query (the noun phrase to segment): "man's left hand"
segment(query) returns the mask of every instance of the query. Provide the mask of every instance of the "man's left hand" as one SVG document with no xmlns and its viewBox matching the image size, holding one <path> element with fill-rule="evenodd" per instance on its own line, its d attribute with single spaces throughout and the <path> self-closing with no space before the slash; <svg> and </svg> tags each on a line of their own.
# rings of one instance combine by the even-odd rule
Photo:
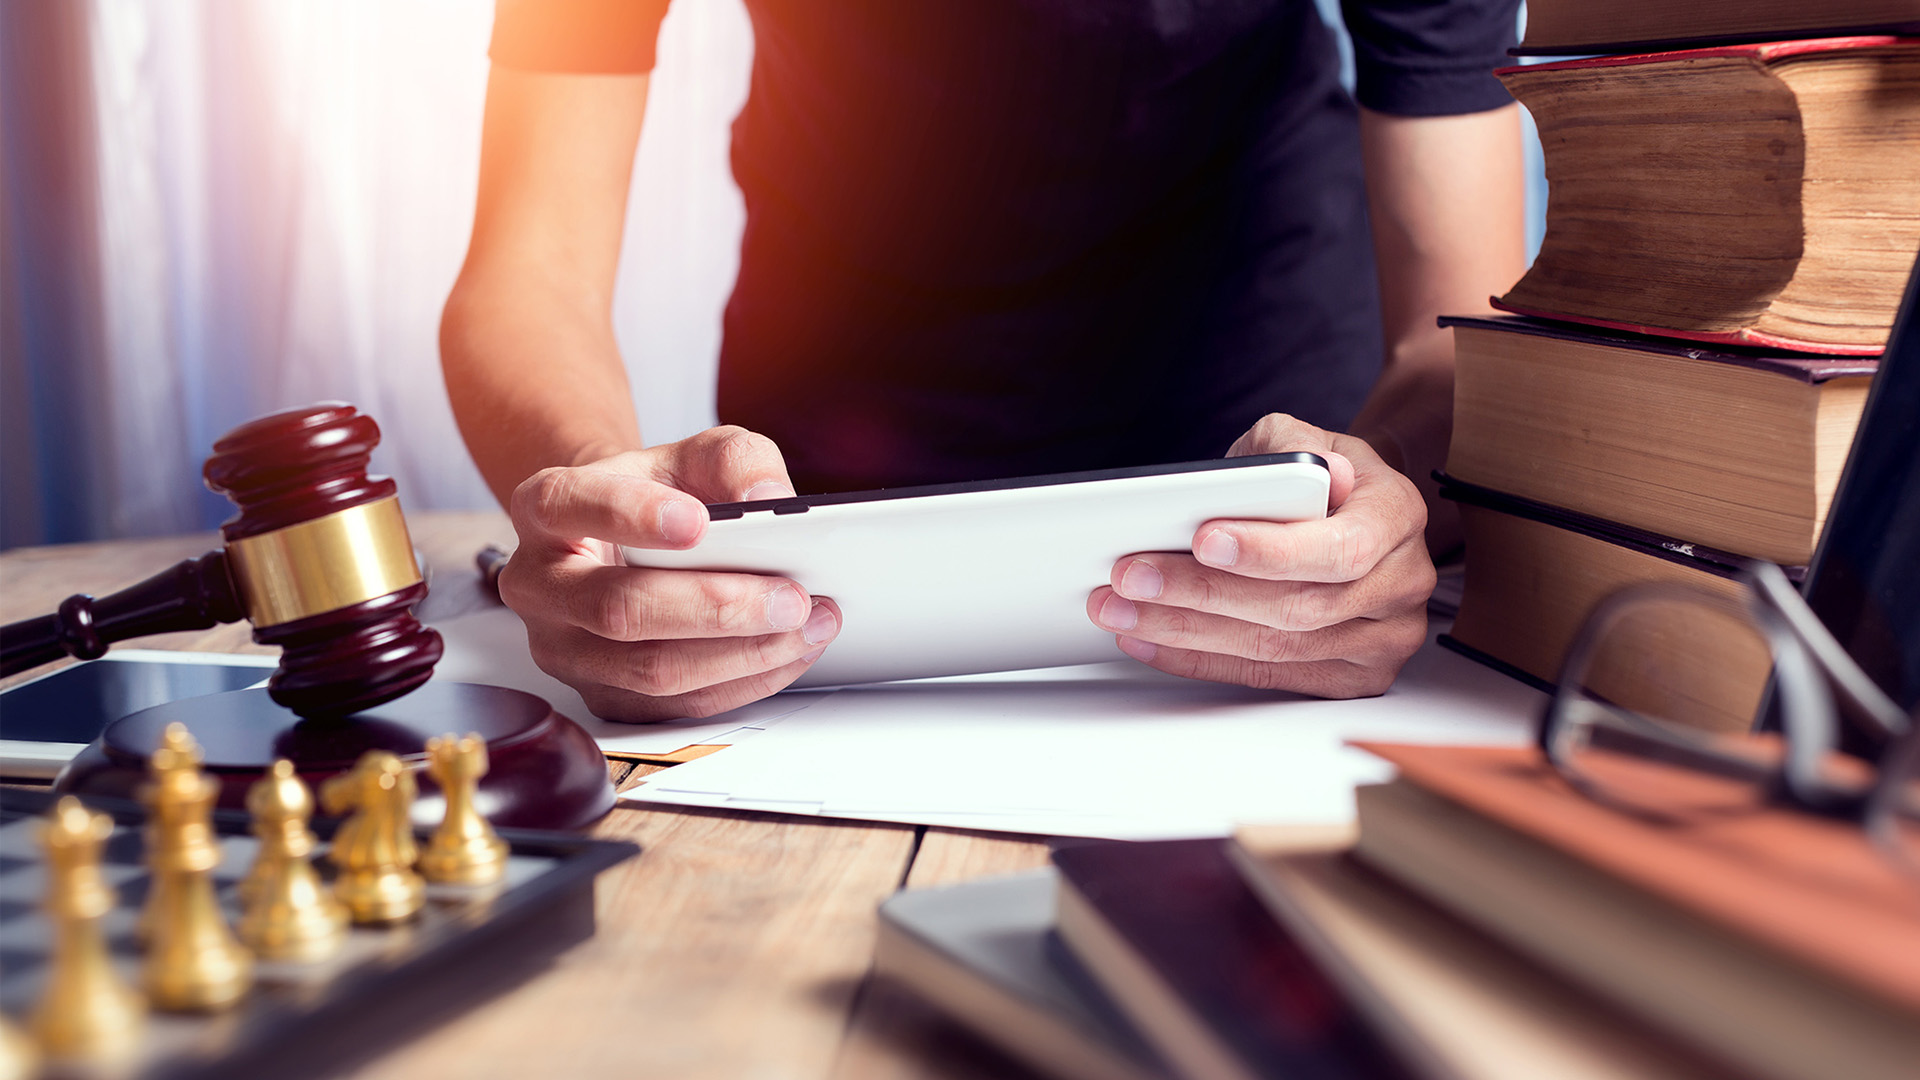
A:
<svg viewBox="0 0 1920 1080">
<path fill-rule="evenodd" d="M 1427 635 L 1425 607 L 1436 577 L 1424 540 L 1427 511 L 1415 484 L 1386 464 L 1365 441 L 1276 414 L 1263 418 L 1229 450 L 1228 457 L 1308 450 L 1328 460 L 1332 475 L 1328 517 L 1297 524 L 1218 519 L 1201 525 L 1193 536 L 1192 554 L 1146 553 L 1121 558 L 1112 569 L 1111 585 L 1092 592 L 1086 610 L 1096 624 L 1115 633 L 1121 651 L 1153 667 L 1180 676 L 1340 698 L 1383 693 Z"/>
</svg>

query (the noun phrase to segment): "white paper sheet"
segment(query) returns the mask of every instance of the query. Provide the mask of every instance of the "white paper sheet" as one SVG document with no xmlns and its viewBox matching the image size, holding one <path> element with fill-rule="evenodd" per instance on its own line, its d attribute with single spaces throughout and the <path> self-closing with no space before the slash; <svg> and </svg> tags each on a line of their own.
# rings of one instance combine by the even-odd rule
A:
<svg viewBox="0 0 1920 1080">
<path fill-rule="evenodd" d="M 651 755 L 668 754 L 693 744 L 735 744 L 810 706 L 823 696 L 817 693 L 781 694 L 711 718 L 670 720 L 646 724 L 613 723 L 594 716 L 576 690 L 541 671 L 530 657 L 525 625 L 506 607 L 494 607 L 432 624 L 445 641 L 445 653 L 435 669 L 434 679 L 490 684 L 521 690 L 544 698 L 555 710 L 579 723 L 605 752 Z"/>
<path fill-rule="evenodd" d="M 1326 701 L 1171 678 L 1130 663 L 839 690 L 749 742 L 661 773 L 621 798 L 626 802 L 729 807 L 1017 832 L 1144 839 L 1226 835 L 1246 822 L 1326 823 L 1351 819 L 1353 785 L 1386 778 L 1385 763 L 1343 745 L 1349 739 L 1518 745 L 1527 741 L 1544 695 L 1429 642 L 1386 695 L 1369 700 Z"/>
</svg>

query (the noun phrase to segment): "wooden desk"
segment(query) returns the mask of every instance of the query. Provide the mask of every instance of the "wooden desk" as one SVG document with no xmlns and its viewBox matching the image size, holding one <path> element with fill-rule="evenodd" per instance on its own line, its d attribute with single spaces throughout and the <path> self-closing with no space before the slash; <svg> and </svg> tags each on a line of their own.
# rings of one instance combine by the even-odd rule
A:
<svg viewBox="0 0 1920 1080">
<path fill-rule="evenodd" d="M 369 1062 L 351 1075 L 367 1080 L 429 1076 L 526 1080 L 538 1077 L 726 1077 L 873 1080 L 1025 1075 L 1021 1069 L 908 998 L 869 979 L 878 903 L 896 890 L 1042 865 L 1047 847 L 1038 841 L 923 827 L 828 822 L 760 814 L 620 807 L 594 828 L 594 835 L 638 841 L 645 854 L 603 875 L 598 884 L 598 934 L 537 977 Z M 218 544 L 213 534 L 159 539 L 17 549 L 0 554 L 0 623 L 43 614 L 72 592 L 107 593 Z M 409 515 L 416 545 L 444 575 L 465 572 L 477 547 L 488 540 L 510 546 L 514 536 L 503 514 L 422 513 Z M 245 624 L 143 639 L 139 647 L 257 652 Z M 654 767 L 614 762 L 615 781 L 629 784 Z"/>
</svg>

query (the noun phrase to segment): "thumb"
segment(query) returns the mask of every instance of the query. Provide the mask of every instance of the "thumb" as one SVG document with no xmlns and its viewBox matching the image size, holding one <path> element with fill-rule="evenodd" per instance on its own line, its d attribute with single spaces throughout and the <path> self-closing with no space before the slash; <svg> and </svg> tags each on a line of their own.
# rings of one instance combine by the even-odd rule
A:
<svg viewBox="0 0 1920 1080">
<path fill-rule="evenodd" d="M 1306 451 L 1317 455 L 1326 461 L 1330 475 L 1329 511 L 1336 509 L 1346 502 L 1355 487 L 1356 466 L 1347 454 L 1334 450 L 1336 435 L 1286 414 L 1275 413 L 1262 418 L 1229 448 L 1227 457 Z M 1342 437 L 1341 442 L 1353 442 Z"/>
</svg>

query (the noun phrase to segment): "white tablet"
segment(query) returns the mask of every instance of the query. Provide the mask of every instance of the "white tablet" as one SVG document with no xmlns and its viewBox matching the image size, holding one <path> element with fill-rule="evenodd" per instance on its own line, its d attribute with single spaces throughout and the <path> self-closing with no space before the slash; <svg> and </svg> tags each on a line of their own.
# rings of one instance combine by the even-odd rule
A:
<svg viewBox="0 0 1920 1080">
<path fill-rule="evenodd" d="M 1302 452 L 1103 471 L 711 505 L 709 530 L 696 547 L 678 552 L 622 548 L 629 565 L 783 575 L 838 603 L 844 617 L 841 633 L 796 686 L 824 686 L 1098 662 L 1122 658 L 1111 634 L 1094 625 L 1084 612 L 1088 594 L 1110 580 L 1111 566 L 1123 555 L 1149 551 L 1189 551 L 1195 529 L 1208 520 L 1224 518 L 1287 522 L 1320 518 L 1326 514 L 1330 481 L 1324 458 Z"/>
</svg>

